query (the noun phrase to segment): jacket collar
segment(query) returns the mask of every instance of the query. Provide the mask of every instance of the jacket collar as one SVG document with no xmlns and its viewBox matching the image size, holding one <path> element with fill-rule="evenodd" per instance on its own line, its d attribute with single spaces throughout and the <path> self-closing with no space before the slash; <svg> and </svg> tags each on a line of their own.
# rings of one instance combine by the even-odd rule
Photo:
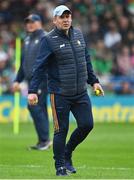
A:
<svg viewBox="0 0 134 180">
<path fill-rule="evenodd" d="M 39 29 L 31 33 L 29 33 L 30 38 L 34 38 L 38 36 L 44 32 L 44 30 L 43 29 Z"/>
<path fill-rule="evenodd" d="M 71 38 L 73 35 L 73 27 L 71 26 L 69 30 L 69 32 L 68 36 L 66 35 L 64 31 L 59 29 L 56 27 L 55 26 L 54 31 L 62 37 L 66 38 L 71 39 Z"/>
</svg>

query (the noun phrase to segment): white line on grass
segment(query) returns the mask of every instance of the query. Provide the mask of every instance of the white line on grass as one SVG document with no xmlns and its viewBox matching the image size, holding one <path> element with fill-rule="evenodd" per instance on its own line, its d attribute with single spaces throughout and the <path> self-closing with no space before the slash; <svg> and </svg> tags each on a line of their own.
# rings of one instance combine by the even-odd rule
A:
<svg viewBox="0 0 134 180">
<path fill-rule="evenodd" d="M 85 178 L 87 179 L 82 179 L 83 180 L 120 180 L 118 179 L 89 179 Z M 1 180 L 21 180 L 19 179 L 13 178 L 15 179 L 0 179 Z M 56 178 L 57 179 L 54 178 L 52 179 L 45 179 L 48 180 L 55 180 L 53 179 L 58 180 L 65 180 L 61 178 L 60 179 Z M 38 180 L 36 179 L 20 179 L 23 180 Z M 123 180 L 134 180 L 134 179 L 120 179 Z M 76 179 L 76 178 L 70 178 L 68 179 L 74 179 L 72 180 Z M 43 179 L 37 179 L 40 180 L 45 180 Z M 77 178 L 77 180 L 82 180 L 80 179 L 79 179 Z"/>
<path fill-rule="evenodd" d="M 37 165 L 10 165 L 0 164 L 0 168 L 43 168 L 45 166 Z"/>
<path fill-rule="evenodd" d="M 129 168 L 125 167 L 86 167 L 86 165 L 82 165 L 84 166 L 77 167 L 77 169 L 86 169 L 99 170 L 118 170 L 125 171 L 130 170 L 134 170 L 134 168 L 131 168 L 127 167 Z"/>
<path fill-rule="evenodd" d="M 77 167 L 77 169 L 85 169 L 100 170 L 118 170 L 125 171 L 132 170 L 130 171 L 134 170 L 134 168 L 126 167 L 89 167 L 88 165 L 88 167 L 85 165 Z M 42 165 L 31 165 L 33 164 L 29 165 L 12 165 L 0 164 L 0 168 L 42 168 L 46 167 Z"/>
</svg>

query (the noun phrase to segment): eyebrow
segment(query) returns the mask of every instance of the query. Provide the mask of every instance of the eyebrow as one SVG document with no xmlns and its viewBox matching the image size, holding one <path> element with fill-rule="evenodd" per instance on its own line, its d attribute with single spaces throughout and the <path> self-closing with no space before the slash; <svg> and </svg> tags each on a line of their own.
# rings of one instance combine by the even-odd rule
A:
<svg viewBox="0 0 134 180">
<path fill-rule="evenodd" d="M 64 16 L 68 16 L 68 18 L 71 14 L 66 13 L 64 14 L 63 14 L 59 17 L 63 18 Z"/>
</svg>

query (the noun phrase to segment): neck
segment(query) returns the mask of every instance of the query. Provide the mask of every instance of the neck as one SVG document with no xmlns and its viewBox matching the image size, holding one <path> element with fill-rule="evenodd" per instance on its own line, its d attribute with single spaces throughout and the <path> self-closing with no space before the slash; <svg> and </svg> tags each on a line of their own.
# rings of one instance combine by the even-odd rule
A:
<svg viewBox="0 0 134 180">
<path fill-rule="evenodd" d="M 61 29 L 57 27 L 55 27 L 66 35 L 68 36 L 69 34 L 69 29 L 65 30 Z"/>
<path fill-rule="evenodd" d="M 28 32 L 28 33 L 31 37 L 35 37 L 39 35 L 41 32 L 42 34 L 42 29 L 38 29 L 32 32 Z"/>
<path fill-rule="evenodd" d="M 42 28 L 38 28 L 34 30 L 31 32 L 31 33 L 44 29 Z M 27 32 L 29 32 L 28 30 Z"/>
<path fill-rule="evenodd" d="M 64 32 L 68 37 L 69 31 L 69 30 L 64 30 Z"/>
</svg>

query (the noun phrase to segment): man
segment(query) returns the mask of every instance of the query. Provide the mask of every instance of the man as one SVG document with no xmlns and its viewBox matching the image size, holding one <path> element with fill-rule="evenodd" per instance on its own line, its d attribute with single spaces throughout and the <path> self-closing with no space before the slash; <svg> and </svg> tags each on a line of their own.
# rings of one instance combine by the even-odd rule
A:
<svg viewBox="0 0 134 180">
<path fill-rule="evenodd" d="M 29 85 L 32 75 L 32 73 L 33 65 L 35 61 L 37 54 L 39 50 L 40 43 L 40 39 L 45 36 L 46 33 L 44 31 L 42 27 L 42 24 L 40 16 L 36 14 L 30 14 L 25 20 L 26 29 L 29 35 L 25 38 L 24 43 L 21 61 L 21 65 L 14 83 L 13 86 L 14 91 L 19 91 L 20 88 L 19 83 L 23 81 L 24 79 L 27 80 L 27 81 Z M 28 105 L 28 108 L 33 119 L 35 127 L 38 137 L 38 142 L 35 146 L 31 146 L 30 149 L 40 150 L 44 150 L 48 149 L 51 145 L 51 141 L 49 139 L 49 124 L 47 110 L 47 76 L 45 73 L 43 77 L 43 82 L 40 82 L 38 88 L 39 103 L 35 106 Z"/>
<path fill-rule="evenodd" d="M 59 5 L 61 6 L 56 7 L 53 13 L 53 21 L 56 27 L 49 33 L 46 37 L 42 38 L 40 50 L 34 67 L 32 79 L 30 85 L 28 99 L 30 104 L 33 105 L 37 103 L 38 99 L 37 91 L 38 87 L 38 84 L 42 81 L 42 77 L 47 68 L 48 72 L 49 81 L 48 83 L 49 91 L 51 95 L 51 102 L 53 114 L 55 133 L 54 131 L 53 147 L 55 163 L 56 173 L 57 176 L 64 176 L 68 175 L 67 171 L 71 173 L 76 173 L 76 169 L 73 167 L 72 160 L 72 153 L 77 146 L 79 144 L 85 139 L 93 127 L 93 120 L 90 101 L 87 92 L 87 82 L 93 86 L 94 91 L 98 89 L 103 96 L 104 94 L 102 87 L 93 72 L 89 54 L 88 55 L 82 33 L 78 29 L 74 29 L 71 25 L 72 21 L 71 12 L 69 8 L 63 5 Z M 71 110 L 76 119 L 77 123 L 77 127 L 72 134 L 69 140 L 66 145 L 66 139 L 68 130 L 69 122 L 69 114 Z"/>
</svg>

